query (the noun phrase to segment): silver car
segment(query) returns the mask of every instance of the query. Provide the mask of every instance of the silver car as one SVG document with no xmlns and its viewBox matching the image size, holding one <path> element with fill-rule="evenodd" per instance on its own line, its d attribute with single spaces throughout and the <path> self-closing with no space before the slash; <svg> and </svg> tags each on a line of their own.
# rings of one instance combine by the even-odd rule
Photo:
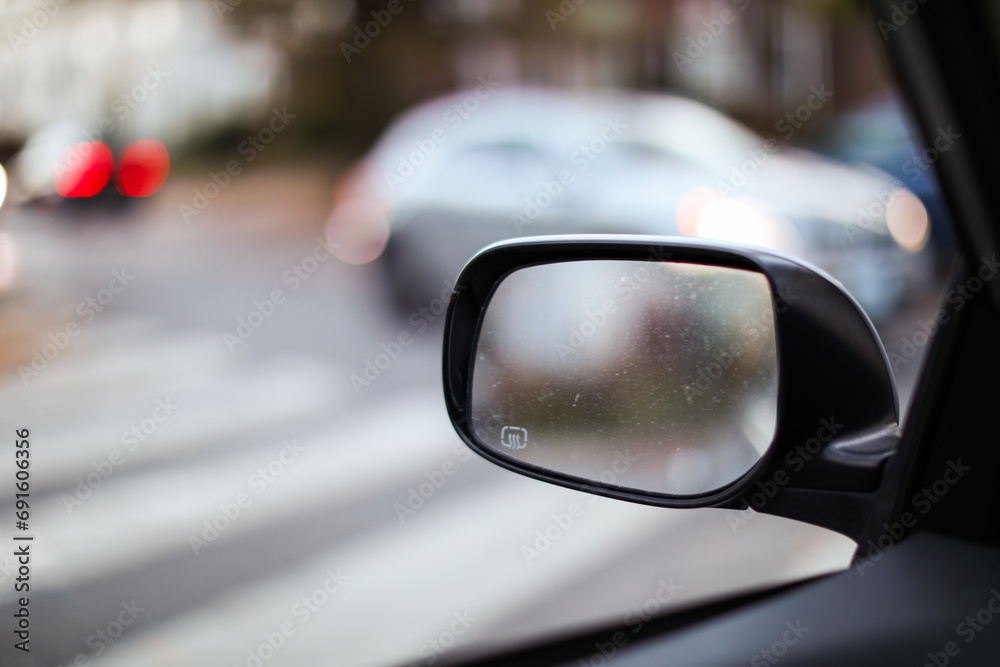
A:
<svg viewBox="0 0 1000 667">
<path fill-rule="evenodd" d="M 340 182 L 326 231 L 350 255 L 352 245 L 360 247 L 353 262 L 381 258 L 393 294 L 405 310 L 418 309 L 448 289 L 467 259 L 486 244 L 514 237 L 566 233 L 616 233 L 689 236 L 724 240 L 776 249 L 813 263 L 839 279 L 875 319 L 890 315 L 930 270 L 924 249 L 929 231 L 927 212 L 915 195 L 883 172 L 850 166 L 764 138 L 713 109 L 692 100 L 668 94 L 609 92 L 587 94 L 495 86 L 485 79 L 480 87 L 427 102 L 403 114 Z"/>
</svg>

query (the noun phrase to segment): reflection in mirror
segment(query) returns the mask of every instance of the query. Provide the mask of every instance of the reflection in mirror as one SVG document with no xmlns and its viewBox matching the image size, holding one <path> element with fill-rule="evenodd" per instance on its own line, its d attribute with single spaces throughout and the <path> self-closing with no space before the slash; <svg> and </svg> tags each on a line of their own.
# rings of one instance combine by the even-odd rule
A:
<svg viewBox="0 0 1000 667">
<path fill-rule="evenodd" d="M 659 261 L 585 260 L 532 266 L 514 271 L 499 284 L 488 305 L 479 336 L 472 382 L 472 428 L 481 443 L 507 456 L 554 471 L 622 487 L 674 495 L 696 495 L 716 490 L 737 480 L 759 460 L 774 438 L 777 402 L 777 365 L 771 292 L 763 274 L 738 269 Z"/>
</svg>

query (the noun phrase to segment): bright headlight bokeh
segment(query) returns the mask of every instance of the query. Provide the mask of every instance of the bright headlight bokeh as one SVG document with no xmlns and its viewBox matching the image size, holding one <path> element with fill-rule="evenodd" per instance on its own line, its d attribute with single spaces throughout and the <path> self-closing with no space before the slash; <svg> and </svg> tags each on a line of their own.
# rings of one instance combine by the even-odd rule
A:
<svg viewBox="0 0 1000 667">
<path fill-rule="evenodd" d="M 691 191 L 684 195 L 678 205 L 677 216 L 679 231 L 685 235 L 764 247 L 796 255 L 802 253 L 803 243 L 800 234 L 788 221 L 747 200 L 728 199 L 712 188 L 702 187 Z"/>
<path fill-rule="evenodd" d="M 7 193 L 8 184 L 8 180 L 6 172 L 3 166 L 0 164 L 0 207 L 2 207 L 4 201 Z"/>
<path fill-rule="evenodd" d="M 886 208 L 886 219 L 890 233 L 895 241 L 904 249 L 911 252 L 919 252 L 925 245 L 929 236 L 929 218 L 925 207 L 918 197 L 910 191 L 905 189 L 900 189 L 894 193 Z"/>
</svg>

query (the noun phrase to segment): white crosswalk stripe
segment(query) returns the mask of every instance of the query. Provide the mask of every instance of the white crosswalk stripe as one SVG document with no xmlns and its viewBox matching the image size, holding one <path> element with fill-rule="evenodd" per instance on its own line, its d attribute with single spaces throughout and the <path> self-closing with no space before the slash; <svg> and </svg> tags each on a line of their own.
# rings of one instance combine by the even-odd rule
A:
<svg viewBox="0 0 1000 667">
<path fill-rule="evenodd" d="M 430 641 L 444 634 L 446 644 L 456 614 L 475 619 L 467 631 L 481 637 L 484 630 L 531 601 L 533 596 L 541 598 L 582 577 L 618 551 L 627 548 L 654 530 L 664 530 L 679 515 L 602 500 L 586 505 L 585 513 L 574 521 L 587 528 L 569 526 L 550 549 L 529 565 L 522 556 L 521 546 L 534 540 L 533 530 L 545 527 L 552 513 L 565 514 L 568 504 L 579 500 L 570 492 L 530 482 L 475 491 L 460 502 L 434 504 L 409 527 L 390 526 L 319 556 L 299 570 L 272 577 L 121 646 L 107 665 L 246 664 L 252 652 L 288 620 L 295 632 L 267 665 L 328 665 L 330 647 L 336 647 L 338 664 L 385 664 L 425 658 L 436 651 Z M 295 602 L 320 588 L 330 568 L 350 578 L 314 615 L 296 614 Z M 524 543 L 512 542 L 511 535 L 521 535 Z"/>
<path fill-rule="evenodd" d="M 250 500 L 218 539 L 229 539 L 294 517 L 296 513 L 320 503 L 349 505 L 351 497 L 381 483 L 409 479 L 415 470 L 431 469 L 451 449 L 439 450 L 442 443 L 449 446 L 456 439 L 442 414 L 441 400 L 407 397 L 397 405 L 382 407 L 393 413 L 393 421 L 379 420 L 375 414 L 359 413 L 338 429 L 299 436 L 290 431 L 286 439 L 197 465 L 145 474 L 112 476 L 79 503 L 67 502 L 66 496 L 52 497 L 36 509 L 33 523 L 47 544 L 34 560 L 39 588 L 68 586 L 77 581 L 111 575 L 116 568 L 134 565 L 164 553 L 194 553 L 190 538 L 204 531 L 204 523 L 233 508 L 242 493 Z M 289 453 L 282 462 L 283 440 L 295 441 L 304 451 L 295 458 Z M 261 475 L 257 471 L 272 464 L 270 475 Z M 0 588 L 0 595 L 13 594 Z"/>
</svg>

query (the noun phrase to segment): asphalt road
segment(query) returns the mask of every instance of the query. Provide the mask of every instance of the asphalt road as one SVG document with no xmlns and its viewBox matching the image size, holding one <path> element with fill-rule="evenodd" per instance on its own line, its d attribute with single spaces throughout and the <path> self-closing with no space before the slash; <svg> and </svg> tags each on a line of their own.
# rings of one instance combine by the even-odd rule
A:
<svg viewBox="0 0 1000 667">
<path fill-rule="evenodd" d="M 0 223 L 18 244 L 20 285 L 0 303 L 3 337 L 0 420 L 9 443 L 19 427 L 31 430 L 31 485 L 31 534 L 30 654 L 14 650 L 11 632 L 18 604 L 13 549 L 0 550 L 0 663 L 19 665 L 372 665 L 429 662 L 440 652 L 511 643 L 606 620 L 638 623 L 650 613 L 693 601 L 848 566 L 854 545 L 836 534 L 764 515 L 741 516 L 717 510 L 671 511 L 598 499 L 503 472 L 465 450 L 449 426 L 440 392 L 440 322 L 418 331 L 403 313 L 392 311 L 376 266 L 349 266 L 334 259 L 310 263 L 329 204 L 330 173 L 315 171 L 248 174 L 187 224 L 176 207 L 190 198 L 191 180 L 176 179 L 168 191 L 112 220 L 98 210 L 66 220 L 15 209 L 0 210 Z M 14 448 L 5 445 L 0 456 L 2 540 L 13 535 Z M 910 335 L 933 299 L 888 324 L 887 342 Z M 386 348 L 399 352 L 369 385 L 351 381 Z M 900 368 L 902 392 L 907 394 L 919 360 Z M 391 345 L 405 331 L 414 342 L 397 350 Z"/>
</svg>

